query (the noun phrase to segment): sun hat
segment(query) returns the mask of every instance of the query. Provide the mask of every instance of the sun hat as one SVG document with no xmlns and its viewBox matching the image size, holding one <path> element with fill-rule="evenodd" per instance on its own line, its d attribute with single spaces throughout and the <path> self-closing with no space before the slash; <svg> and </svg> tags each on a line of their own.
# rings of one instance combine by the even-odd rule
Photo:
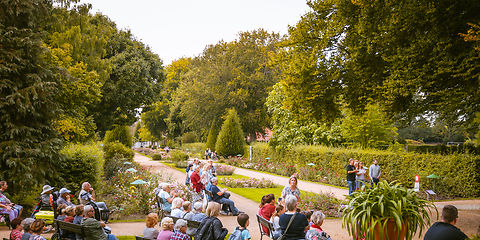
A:
<svg viewBox="0 0 480 240">
<path fill-rule="evenodd" d="M 59 191 L 60 194 L 69 193 L 71 193 L 71 191 L 66 188 L 61 188 Z"/>
<path fill-rule="evenodd" d="M 54 189 L 54 187 L 52 187 L 49 185 L 44 185 L 43 188 L 43 192 L 40 194 L 45 194 L 45 193 Z"/>
</svg>

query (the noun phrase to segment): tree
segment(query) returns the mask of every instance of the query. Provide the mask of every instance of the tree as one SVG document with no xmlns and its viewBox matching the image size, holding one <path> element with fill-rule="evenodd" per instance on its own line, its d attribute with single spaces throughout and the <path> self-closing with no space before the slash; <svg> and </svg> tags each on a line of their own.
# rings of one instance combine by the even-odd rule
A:
<svg viewBox="0 0 480 240">
<path fill-rule="evenodd" d="M 55 96 L 59 91 L 59 82 L 56 68 L 52 68 L 44 61 L 45 53 L 49 51 L 42 42 L 43 30 L 50 20 L 48 13 L 53 9 L 50 1 L 32 0 L 30 1 L 0 1 L 0 72 L 0 178 L 8 181 L 10 186 L 8 190 L 15 193 L 32 191 L 37 185 L 58 182 L 58 172 L 62 159 L 58 153 L 62 142 L 51 124 L 59 112 L 59 107 L 55 101 Z"/>
<path fill-rule="evenodd" d="M 216 139 L 217 141 L 218 133 L 219 133 L 218 130 L 219 128 L 216 123 L 217 121 L 214 119 L 212 122 L 208 135 L 206 144 L 206 148 L 210 148 L 212 150 L 210 151 L 215 151 Z"/>
<path fill-rule="evenodd" d="M 226 156 L 234 156 L 238 154 L 243 155 L 244 153 L 244 140 L 243 131 L 241 127 L 239 118 L 237 113 L 235 109 L 229 109 L 225 120 L 218 135 L 215 148 L 219 155 Z"/>
<path fill-rule="evenodd" d="M 397 134 L 396 129 L 391 121 L 389 121 L 385 114 L 378 105 L 366 105 L 366 111 L 362 114 L 354 114 L 351 110 L 346 110 L 346 116 L 343 120 L 341 128 L 344 137 L 353 144 L 364 148 L 371 147 L 377 147 L 381 145 L 389 145 Z"/>
<path fill-rule="evenodd" d="M 121 125 L 115 125 L 112 130 L 106 132 L 104 139 L 104 143 L 117 142 L 119 142 L 128 147 L 132 147 L 132 137 L 130 133 L 130 129 L 129 126 Z"/>
<path fill-rule="evenodd" d="M 167 119 L 168 115 L 168 106 L 166 102 L 162 101 L 157 101 L 146 109 L 146 110 L 141 116 L 142 122 L 144 127 L 148 129 L 152 136 L 159 140 L 163 138 L 163 134 L 167 133 L 168 128 L 165 120 Z"/>
</svg>

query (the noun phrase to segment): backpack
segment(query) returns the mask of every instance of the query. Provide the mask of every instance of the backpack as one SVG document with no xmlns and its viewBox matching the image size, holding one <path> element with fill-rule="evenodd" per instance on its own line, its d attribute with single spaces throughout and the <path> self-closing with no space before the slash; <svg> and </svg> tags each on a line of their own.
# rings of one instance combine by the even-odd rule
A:
<svg viewBox="0 0 480 240">
<path fill-rule="evenodd" d="M 243 240 L 242 237 L 242 232 L 247 229 L 239 229 L 237 226 L 236 228 L 233 232 L 229 237 L 228 240 Z"/>
</svg>

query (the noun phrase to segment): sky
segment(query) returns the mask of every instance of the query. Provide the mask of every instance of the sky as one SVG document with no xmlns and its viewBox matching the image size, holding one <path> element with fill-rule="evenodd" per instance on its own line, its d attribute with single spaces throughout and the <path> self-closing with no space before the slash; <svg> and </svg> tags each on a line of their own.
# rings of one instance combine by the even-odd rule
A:
<svg viewBox="0 0 480 240">
<path fill-rule="evenodd" d="M 289 25 L 294 26 L 309 9 L 305 0 L 135 0 L 83 0 L 80 2 L 92 4 L 92 13 L 99 12 L 107 16 L 116 23 L 119 29 L 130 29 L 137 39 L 149 46 L 153 52 L 159 55 L 165 65 L 170 64 L 173 60 L 183 57 L 191 57 L 198 56 L 207 45 L 215 44 L 222 40 L 227 42 L 235 40 L 240 31 L 251 31 L 260 28 L 282 34 L 287 34 Z"/>
</svg>

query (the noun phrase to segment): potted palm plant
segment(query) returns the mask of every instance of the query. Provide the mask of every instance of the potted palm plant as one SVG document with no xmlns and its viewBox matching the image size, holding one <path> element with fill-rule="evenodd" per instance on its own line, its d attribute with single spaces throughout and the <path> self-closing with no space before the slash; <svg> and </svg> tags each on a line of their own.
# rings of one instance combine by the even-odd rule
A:
<svg viewBox="0 0 480 240">
<path fill-rule="evenodd" d="M 363 187 L 360 191 L 354 192 L 351 196 L 347 196 L 349 203 L 343 210 L 342 225 L 347 228 L 349 234 L 355 238 L 362 239 L 404 239 L 411 240 L 418 229 L 420 236 L 424 228 L 429 226 L 430 220 L 429 213 L 434 209 L 438 212 L 435 206 L 430 202 L 419 197 L 413 189 L 408 189 L 397 183 L 390 184 L 385 181 L 381 181 L 375 187 L 367 185 Z"/>
</svg>

